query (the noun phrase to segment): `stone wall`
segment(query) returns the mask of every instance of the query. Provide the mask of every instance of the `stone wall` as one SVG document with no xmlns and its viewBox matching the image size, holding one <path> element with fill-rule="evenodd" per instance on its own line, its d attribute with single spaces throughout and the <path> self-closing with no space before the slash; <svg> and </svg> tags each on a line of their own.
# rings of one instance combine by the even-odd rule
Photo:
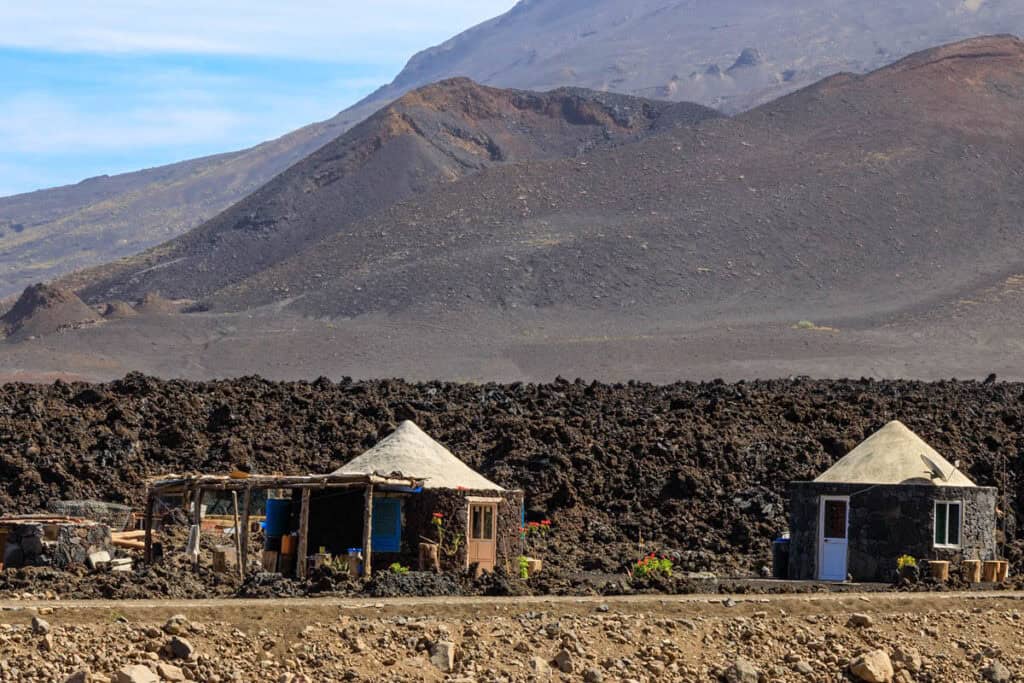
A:
<svg viewBox="0 0 1024 683">
<path fill-rule="evenodd" d="M 460 534 L 462 541 L 458 552 L 451 556 L 441 553 L 442 569 L 460 571 L 464 569 L 466 561 L 465 546 L 468 516 L 468 497 L 501 498 L 504 502 L 498 505 L 496 558 L 498 566 L 516 566 L 515 559 L 522 553 L 522 544 L 520 536 L 521 514 L 523 499 L 523 491 L 478 491 L 447 489 L 428 490 L 407 499 L 404 509 L 403 541 L 408 541 L 411 551 L 417 551 L 421 536 L 436 541 L 437 535 L 433 522 L 433 513 L 438 512 L 443 515 L 449 533 Z M 415 565 L 416 556 L 410 559 Z"/>
<path fill-rule="evenodd" d="M 65 568 L 76 565 L 84 565 L 90 553 L 104 550 L 114 554 L 109 526 L 98 523 L 46 523 L 24 523 L 9 525 L 5 546 L 2 550 L 5 569 L 27 566 L 50 566 Z"/>
<path fill-rule="evenodd" d="M 816 579 L 818 545 L 819 495 L 849 496 L 848 573 L 857 581 L 893 581 L 897 558 L 905 553 L 920 559 L 950 560 L 955 563 L 962 559 L 995 559 L 997 554 L 996 539 L 996 489 L 989 487 L 942 487 L 926 485 L 891 485 L 829 484 L 809 482 L 793 482 L 789 485 L 790 503 L 790 534 L 789 579 Z M 962 518 L 961 548 L 957 549 L 933 548 L 935 501 L 962 501 Z"/>
</svg>

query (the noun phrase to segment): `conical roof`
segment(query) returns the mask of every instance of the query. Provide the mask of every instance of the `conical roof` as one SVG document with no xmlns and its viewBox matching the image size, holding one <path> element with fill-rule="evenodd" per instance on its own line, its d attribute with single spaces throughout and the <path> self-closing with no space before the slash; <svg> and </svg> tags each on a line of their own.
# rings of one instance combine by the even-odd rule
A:
<svg viewBox="0 0 1024 683">
<path fill-rule="evenodd" d="M 902 484 L 971 487 L 976 485 L 900 421 L 892 421 L 876 432 L 838 461 L 814 481 L 823 483 Z"/>
<path fill-rule="evenodd" d="M 424 488 L 431 489 L 449 488 L 453 489 L 462 488 L 469 490 L 504 490 L 500 486 L 490 481 L 463 463 L 447 449 L 424 432 L 412 421 L 403 421 L 397 429 L 370 449 L 337 470 L 333 474 L 391 474 L 399 471 L 404 476 L 424 480 Z"/>
</svg>

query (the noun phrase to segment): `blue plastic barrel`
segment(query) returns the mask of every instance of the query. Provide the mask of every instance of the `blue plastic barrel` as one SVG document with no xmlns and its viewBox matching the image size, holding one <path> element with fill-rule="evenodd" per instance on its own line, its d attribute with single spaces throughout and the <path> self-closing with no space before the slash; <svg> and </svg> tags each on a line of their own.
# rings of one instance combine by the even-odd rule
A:
<svg viewBox="0 0 1024 683">
<path fill-rule="evenodd" d="M 290 513 L 291 499 L 268 499 L 266 503 L 266 515 L 265 532 L 268 537 L 277 537 L 282 536 L 288 532 L 288 526 Z"/>
</svg>

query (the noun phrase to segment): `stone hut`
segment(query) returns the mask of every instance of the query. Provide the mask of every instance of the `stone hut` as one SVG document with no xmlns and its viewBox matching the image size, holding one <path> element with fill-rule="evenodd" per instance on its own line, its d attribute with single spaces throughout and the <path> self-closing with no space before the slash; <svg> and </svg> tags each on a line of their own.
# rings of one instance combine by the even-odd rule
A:
<svg viewBox="0 0 1024 683">
<path fill-rule="evenodd" d="M 400 560 L 415 564 L 420 543 L 440 541 L 438 523 L 443 525 L 444 538 L 439 549 L 440 565 L 445 569 L 461 570 L 475 564 L 479 570 L 491 571 L 498 565 L 516 567 L 515 559 L 521 552 L 520 532 L 524 496 L 522 490 L 507 490 L 476 472 L 410 421 L 403 421 L 392 434 L 336 471 L 335 475 L 403 476 L 422 481 L 422 486 L 414 491 L 381 492 L 374 496 L 372 547 L 376 566 Z M 330 523 L 334 518 L 326 517 L 324 524 Z"/>
<path fill-rule="evenodd" d="M 895 420 L 885 425 L 812 482 L 791 482 L 789 488 L 791 533 L 788 574 L 790 579 L 838 581 L 891 581 L 895 575 L 898 557 L 905 555 L 928 560 L 996 559 L 996 488 L 979 487 L 903 424 Z"/>
</svg>

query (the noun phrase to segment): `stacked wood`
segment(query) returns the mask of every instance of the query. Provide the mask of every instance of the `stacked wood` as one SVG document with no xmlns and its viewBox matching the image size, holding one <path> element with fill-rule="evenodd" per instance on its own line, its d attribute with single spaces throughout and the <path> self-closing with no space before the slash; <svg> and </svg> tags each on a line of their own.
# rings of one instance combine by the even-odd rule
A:
<svg viewBox="0 0 1024 683">
<path fill-rule="evenodd" d="M 114 546 L 126 549 L 135 550 L 145 550 L 145 530 L 132 530 L 134 531 L 114 532 L 111 533 L 111 541 Z"/>
</svg>

